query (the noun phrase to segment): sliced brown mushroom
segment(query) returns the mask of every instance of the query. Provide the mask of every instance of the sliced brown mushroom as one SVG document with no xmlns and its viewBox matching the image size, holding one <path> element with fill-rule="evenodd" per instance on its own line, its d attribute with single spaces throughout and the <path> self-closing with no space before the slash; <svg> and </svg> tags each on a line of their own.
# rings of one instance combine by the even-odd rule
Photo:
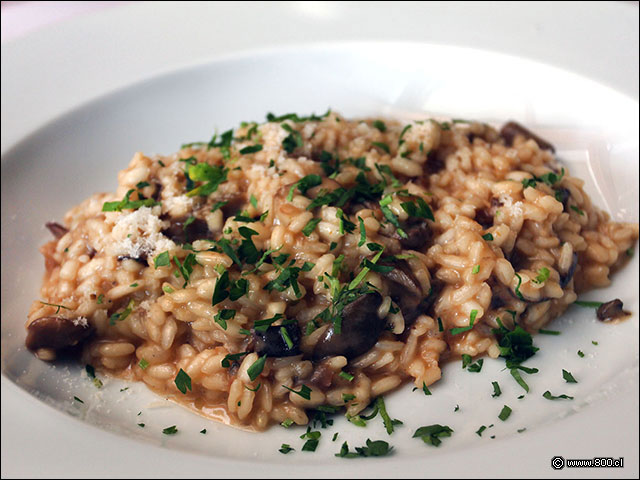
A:
<svg viewBox="0 0 640 480">
<path fill-rule="evenodd" d="M 393 234 L 393 238 L 396 238 L 404 249 L 421 250 L 428 244 L 431 238 L 431 230 L 426 219 L 411 218 L 401 225 L 407 236 L 406 238 L 399 235 L 397 231 Z"/>
<path fill-rule="evenodd" d="M 177 244 L 182 244 L 193 241 L 210 237 L 211 233 L 208 228 L 207 222 L 200 218 L 196 218 L 187 224 L 187 222 L 190 217 L 181 217 L 177 219 L 170 219 L 170 226 L 161 232 Z M 167 218 L 164 216 L 163 220 Z"/>
<path fill-rule="evenodd" d="M 361 296 L 351 303 L 345 306 L 342 316 L 341 333 L 336 333 L 332 324 L 318 340 L 312 355 L 316 360 L 331 356 L 344 356 L 349 360 L 359 356 L 371 349 L 377 342 L 385 326 L 385 319 L 380 319 L 377 312 L 382 300 L 381 295 L 375 291 Z"/>
<path fill-rule="evenodd" d="M 253 331 L 254 347 L 254 351 L 260 355 L 266 355 L 269 357 L 283 357 L 292 356 L 300 354 L 300 343 L 301 333 L 297 321 L 283 326 L 270 326 L 265 331 Z M 281 329 L 286 329 L 286 338 Z M 287 338 L 291 342 L 291 346 L 287 341 Z"/>
<path fill-rule="evenodd" d="M 50 348 L 56 350 L 72 347 L 77 345 L 89 337 L 95 329 L 87 323 L 86 319 L 73 319 L 51 316 L 38 318 L 29 324 L 27 328 L 27 335 L 25 343 L 28 349 L 36 351 L 41 348 Z"/>
<path fill-rule="evenodd" d="M 403 315 L 406 325 L 411 325 L 422 311 L 419 307 L 425 296 L 419 284 L 407 262 L 403 260 L 394 262 L 395 269 L 383 274 L 388 281 L 388 294 L 400 309 Z"/>
<path fill-rule="evenodd" d="M 533 139 L 542 150 L 549 150 L 555 153 L 555 149 L 552 144 L 541 138 L 523 126 L 514 121 L 510 121 L 501 128 L 500 132 L 500 136 L 504 139 L 507 146 L 512 146 L 514 139 L 518 136 L 522 136 L 526 139 Z"/>
<path fill-rule="evenodd" d="M 490 206 L 485 208 L 480 209 L 476 211 L 475 220 L 478 223 L 485 229 L 486 229 L 494 225 L 494 221 L 495 215 L 499 207 L 502 206 L 502 202 L 497 198 L 493 197 L 490 202 Z"/>
<path fill-rule="evenodd" d="M 59 239 L 63 237 L 69 231 L 67 228 L 56 222 L 47 222 L 45 225 L 48 230 L 53 234 L 56 239 Z"/>
<path fill-rule="evenodd" d="M 603 303 L 597 310 L 597 317 L 600 321 L 605 322 L 609 322 L 630 315 L 630 312 L 623 310 L 623 302 L 619 299 L 615 299 L 608 302 Z"/>
<path fill-rule="evenodd" d="M 572 262 L 566 274 L 560 275 L 560 279 L 559 284 L 561 288 L 565 288 L 569 284 L 573 277 L 578 263 L 578 255 L 574 252 L 572 259 Z"/>
</svg>

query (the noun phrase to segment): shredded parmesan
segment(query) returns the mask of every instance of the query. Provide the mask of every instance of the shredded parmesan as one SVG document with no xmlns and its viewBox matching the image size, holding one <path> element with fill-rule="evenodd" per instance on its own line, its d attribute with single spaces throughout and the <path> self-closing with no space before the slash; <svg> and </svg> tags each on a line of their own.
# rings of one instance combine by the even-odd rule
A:
<svg viewBox="0 0 640 480">
<path fill-rule="evenodd" d="M 111 242 L 106 245 L 107 253 L 114 256 L 122 255 L 137 258 L 144 254 L 151 254 L 176 248 L 176 244 L 161 233 L 162 229 L 166 227 L 158 216 L 154 214 L 152 208 L 142 207 L 134 211 L 121 214 L 116 221 L 111 234 Z"/>
</svg>

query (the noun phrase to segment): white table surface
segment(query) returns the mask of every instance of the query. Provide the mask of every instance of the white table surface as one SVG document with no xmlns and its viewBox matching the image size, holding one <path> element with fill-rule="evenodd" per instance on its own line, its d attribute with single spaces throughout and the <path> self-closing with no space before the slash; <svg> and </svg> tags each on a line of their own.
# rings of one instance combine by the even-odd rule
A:
<svg viewBox="0 0 640 480">
<path fill-rule="evenodd" d="M 468 46 L 522 56 L 571 70 L 610 86 L 638 100 L 638 2 L 527 2 L 419 3 L 344 3 L 300 2 L 268 4 L 223 2 L 212 4 L 162 2 L 158 3 L 133 3 L 60 21 L 18 38 L 3 42 L 1 49 L 1 143 L 3 153 L 29 133 L 62 113 L 95 97 L 163 72 L 243 50 L 304 43 L 350 40 L 408 40 Z M 129 476 L 129 465 L 143 460 L 125 454 L 116 461 L 106 452 L 96 452 L 88 458 L 78 458 L 74 453 L 74 443 L 83 440 L 76 432 L 58 431 L 49 419 L 56 413 L 46 408 L 35 408 L 35 398 L 21 403 L 4 401 L 18 388 L 2 376 L 2 477 Z M 47 464 L 33 460 L 46 453 L 30 450 L 29 446 L 35 437 L 52 439 L 45 457 L 58 459 Z M 154 458 L 155 471 L 176 477 L 183 470 L 166 458 Z M 587 436 L 593 428 L 608 428 L 596 420 L 587 430 L 576 418 L 567 420 L 567 427 Z M 41 84 L 56 84 L 57 96 L 46 95 Z M 69 76 L 67 68 L 78 64 L 84 67 Z M 7 434 L 9 424 L 25 426 Z M 524 475 L 528 460 L 523 458 Z"/>
</svg>

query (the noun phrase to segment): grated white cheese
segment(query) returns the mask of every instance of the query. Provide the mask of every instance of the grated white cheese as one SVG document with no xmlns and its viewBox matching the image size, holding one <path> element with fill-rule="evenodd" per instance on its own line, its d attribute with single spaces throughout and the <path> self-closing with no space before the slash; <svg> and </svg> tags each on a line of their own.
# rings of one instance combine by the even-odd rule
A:
<svg viewBox="0 0 640 480">
<path fill-rule="evenodd" d="M 136 258 L 144 254 L 149 255 L 155 253 L 173 249 L 176 247 L 175 243 L 163 235 L 161 231 L 165 226 L 158 216 L 154 214 L 150 207 L 142 207 L 132 212 L 121 214 L 116 221 L 111 234 L 111 241 L 107 243 L 106 248 L 108 254 L 114 256 L 124 255 Z M 160 209 L 156 207 L 158 214 Z"/>
<path fill-rule="evenodd" d="M 180 195 L 178 196 L 174 196 L 164 199 L 162 203 L 165 210 L 166 211 L 171 214 L 172 217 L 179 217 L 184 216 L 188 213 L 192 211 L 194 207 L 194 197 L 188 197 L 185 195 Z"/>
<path fill-rule="evenodd" d="M 83 317 L 80 317 L 72 319 L 74 326 L 78 326 L 79 325 L 83 327 L 87 327 L 88 326 L 88 322 L 87 318 Z"/>
</svg>

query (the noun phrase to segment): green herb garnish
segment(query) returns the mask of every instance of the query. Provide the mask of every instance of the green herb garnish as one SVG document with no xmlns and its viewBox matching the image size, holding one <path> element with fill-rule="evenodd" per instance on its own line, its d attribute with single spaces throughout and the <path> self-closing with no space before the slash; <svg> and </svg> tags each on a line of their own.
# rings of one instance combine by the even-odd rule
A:
<svg viewBox="0 0 640 480">
<path fill-rule="evenodd" d="M 571 373 L 563 369 L 562 370 L 562 375 L 564 380 L 568 383 L 578 383 Z"/>
<path fill-rule="evenodd" d="M 174 382 L 179 391 L 183 394 L 186 394 L 187 390 L 192 391 L 192 384 L 190 376 L 181 368 L 175 378 Z"/>
<path fill-rule="evenodd" d="M 503 408 L 498 416 L 499 419 L 503 421 L 505 421 L 508 419 L 512 412 L 512 409 L 506 405 L 504 405 Z"/>
<path fill-rule="evenodd" d="M 501 391 L 499 384 L 497 381 L 492 381 L 493 391 L 492 397 L 494 397 L 495 398 L 500 396 L 502 392 Z"/>
<path fill-rule="evenodd" d="M 546 399 L 551 400 L 565 399 L 572 400 L 574 399 L 574 397 L 563 394 L 556 396 L 552 395 L 549 391 L 545 391 L 542 396 Z"/>
<path fill-rule="evenodd" d="M 413 435 L 413 438 L 421 438 L 426 444 L 438 447 L 442 442 L 441 438 L 450 437 L 453 431 L 450 427 L 437 424 L 428 426 L 424 426 L 417 429 Z"/>
<path fill-rule="evenodd" d="M 141 207 L 152 207 L 161 203 L 151 199 L 146 199 L 138 193 L 139 200 L 130 200 L 130 197 L 135 190 L 136 189 L 130 189 L 125 195 L 125 197 L 121 201 L 107 202 L 103 203 L 102 211 L 105 212 L 121 211 L 125 209 L 130 209 L 135 210 Z"/>
<path fill-rule="evenodd" d="M 266 360 L 267 356 L 266 354 L 258 358 L 248 369 L 247 373 L 252 382 L 262 373 Z"/>
<path fill-rule="evenodd" d="M 452 335 L 457 335 L 464 332 L 471 330 L 473 328 L 474 324 L 478 311 L 475 309 L 471 310 L 470 315 L 469 325 L 465 327 L 461 327 L 450 329 L 451 336 Z"/>
</svg>

